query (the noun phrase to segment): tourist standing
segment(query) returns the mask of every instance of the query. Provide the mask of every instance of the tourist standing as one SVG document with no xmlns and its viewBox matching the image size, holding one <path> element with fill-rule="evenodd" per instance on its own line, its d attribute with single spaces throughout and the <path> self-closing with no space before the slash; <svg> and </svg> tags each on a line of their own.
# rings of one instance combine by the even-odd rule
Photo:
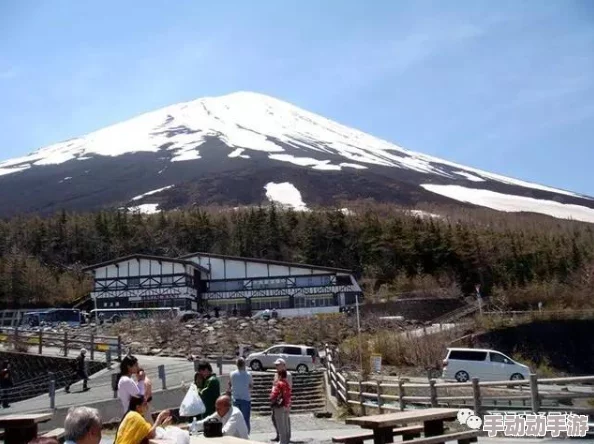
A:
<svg viewBox="0 0 594 444">
<path fill-rule="evenodd" d="M 206 361 L 200 361 L 198 365 L 196 374 L 195 375 L 195 383 L 199 391 L 199 394 L 205 406 L 205 411 L 204 416 L 208 416 L 214 413 L 216 409 L 215 404 L 220 395 L 220 383 L 217 377 L 213 372 L 210 363 Z"/>
<path fill-rule="evenodd" d="M 229 386 L 233 401 L 233 405 L 238 408 L 241 412 L 247 425 L 248 433 L 251 431 L 250 419 L 251 415 L 251 391 L 253 388 L 253 381 L 251 373 L 246 370 L 246 365 L 244 357 L 239 357 L 236 362 L 237 370 L 230 373 Z"/>
<path fill-rule="evenodd" d="M 270 398 L 275 426 L 279 439 L 279 444 L 289 444 L 291 434 L 289 417 L 290 413 L 291 399 L 291 388 L 287 380 L 287 371 L 283 369 L 277 372 L 277 379 L 270 394 Z"/>
<path fill-rule="evenodd" d="M 153 424 L 153 419 L 151 414 L 152 390 L 153 387 L 152 382 L 146 373 L 143 368 L 139 368 L 139 374 L 144 374 L 144 396 L 146 400 L 147 404 L 147 408 L 145 414 L 145 418 L 149 423 Z"/>
<path fill-rule="evenodd" d="M 9 361 L 4 361 L 0 370 L 0 395 L 2 403 L 3 408 L 10 408 L 9 400 L 9 396 L 8 391 L 13 385 L 13 381 Z"/>
<path fill-rule="evenodd" d="M 65 393 L 70 393 L 70 388 L 71 384 L 75 382 L 79 379 L 83 379 L 83 391 L 89 390 L 88 385 L 88 375 L 87 375 L 85 359 L 86 355 L 86 349 L 82 348 L 79 355 L 75 361 L 75 374 L 71 380 L 67 384 L 65 388 Z"/>
<path fill-rule="evenodd" d="M 124 415 L 128 412 L 130 400 L 132 396 L 144 396 L 145 392 L 145 375 L 143 371 L 140 371 L 138 360 L 137 358 L 131 355 L 127 355 L 122 360 L 120 364 L 120 372 L 118 376 L 117 387 L 118 397 L 122 405 L 123 415 Z M 136 375 L 136 380 L 132 379 Z"/>
<path fill-rule="evenodd" d="M 276 371 L 273 383 L 273 387 L 277 383 L 279 376 L 279 372 L 283 369 L 286 373 L 286 379 L 289 386 L 292 390 L 293 383 L 292 385 L 292 373 L 287 370 L 286 366 L 286 362 L 282 358 L 278 358 L 275 362 Z M 277 428 L 276 420 L 273 414 L 272 417 L 272 421 L 276 432 L 276 436 L 270 441 L 274 442 L 279 441 L 279 433 Z M 288 420 L 289 436 L 289 440 L 291 435 L 291 431 L 290 416 Z"/>
</svg>

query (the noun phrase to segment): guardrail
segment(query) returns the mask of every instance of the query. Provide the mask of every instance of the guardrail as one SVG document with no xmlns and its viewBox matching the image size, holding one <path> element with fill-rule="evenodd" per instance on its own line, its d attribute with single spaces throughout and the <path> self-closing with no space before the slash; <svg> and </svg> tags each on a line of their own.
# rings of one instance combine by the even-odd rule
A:
<svg viewBox="0 0 594 444">
<path fill-rule="evenodd" d="M 70 350 L 78 350 L 83 347 L 90 351 L 90 359 L 94 360 L 95 356 L 95 352 L 104 352 L 107 362 L 111 362 L 112 356 L 115 354 L 120 361 L 122 357 L 122 341 L 120 336 L 114 336 L 96 335 L 92 333 L 79 333 L 75 331 L 68 331 L 61 333 L 42 331 L 33 331 L 21 330 L 16 328 L 0 332 L 0 342 L 13 344 L 15 351 L 25 351 L 30 353 L 29 348 L 33 346 L 37 346 L 37 354 L 43 354 L 44 347 L 50 347 L 59 348 L 59 354 L 67 358 Z"/>
<path fill-rule="evenodd" d="M 536 413 L 546 411 L 557 411 L 593 414 L 594 408 L 583 408 L 570 405 L 577 399 L 594 399 L 594 389 L 589 387 L 590 392 L 570 390 L 580 384 L 594 384 L 594 376 L 588 376 L 557 378 L 539 378 L 533 373 L 527 380 L 486 381 L 482 382 L 475 378 L 468 382 L 456 383 L 438 382 L 435 378 L 426 383 L 411 383 L 409 378 L 400 378 L 392 382 L 351 380 L 337 368 L 336 354 L 326 345 L 325 366 L 332 393 L 339 403 L 347 407 L 358 406 L 364 416 L 368 408 L 377 409 L 381 413 L 392 410 L 405 410 L 407 406 L 418 406 L 472 408 L 477 415 L 494 410 L 518 410 Z M 554 389 L 558 385 L 565 385 L 563 389 Z"/>
<path fill-rule="evenodd" d="M 570 317 L 574 317 L 577 315 L 594 316 L 594 309 L 583 309 L 579 310 L 571 309 L 565 310 L 525 310 L 521 311 L 517 310 L 507 311 L 484 311 L 483 314 L 485 316 L 524 316 L 522 315 L 531 316 L 549 316 Z"/>
</svg>

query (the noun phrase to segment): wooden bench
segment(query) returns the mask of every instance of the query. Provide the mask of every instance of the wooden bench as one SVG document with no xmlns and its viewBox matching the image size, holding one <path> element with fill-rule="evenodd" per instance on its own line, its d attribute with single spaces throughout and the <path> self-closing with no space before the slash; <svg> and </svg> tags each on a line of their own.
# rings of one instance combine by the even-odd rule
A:
<svg viewBox="0 0 594 444">
<path fill-rule="evenodd" d="M 63 428 L 57 428 L 50 431 L 46 432 L 41 435 L 41 437 L 47 438 L 51 438 L 55 439 L 61 443 L 65 442 L 64 441 L 65 429 Z"/>
<path fill-rule="evenodd" d="M 53 413 L 33 413 L 31 414 L 12 414 L 0 416 L 0 429 L 4 429 L 4 440 L 5 444 L 21 444 L 35 439 L 38 435 L 38 424 L 51 420 Z"/>
<path fill-rule="evenodd" d="M 460 444 L 468 444 L 472 443 L 477 442 L 480 431 L 470 430 L 471 431 L 458 432 L 414 439 L 408 442 L 411 444 L 442 444 L 446 442 L 452 441 L 456 441 Z"/>
<path fill-rule="evenodd" d="M 373 431 L 367 432 L 365 431 L 360 433 L 337 437 L 332 437 L 332 442 L 344 444 L 363 444 L 363 441 L 368 440 L 372 440 L 374 437 Z M 414 426 L 409 426 L 398 428 L 394 428 L 392 431 L 392 436 L 402 435 L 404 441 L 409 441 L 417 437 L 420 437 L 424 429 L 422 425 L 416 425 Z"/>
</svg>

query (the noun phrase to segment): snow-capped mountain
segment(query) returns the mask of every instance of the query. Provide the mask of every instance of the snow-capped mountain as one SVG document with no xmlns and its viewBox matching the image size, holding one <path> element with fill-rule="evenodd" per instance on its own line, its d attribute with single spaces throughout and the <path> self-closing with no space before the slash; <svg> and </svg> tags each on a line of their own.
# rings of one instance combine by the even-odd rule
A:
<svg viewBox="0 0 594 444">
<path fill-rule="evenodd" d="M 166 107 L 70 140 L 44 147 L 26 156 L 0 162 L 0 216 L 7 216 L 22 212 L 49 212 L 61 209 L 84 210 L 123 206 L 149 212 L 164 208 L 217 203 L 232 205 L 257 204 L 272 200 L 304 209 L 312 205 L 336 204 L 340 201 L 365 198 L 410 205 L 420 202 L 462 202 L 505 211 L 529 211 L 565 218 L 594 222 L 594 200 L 583 195 L 502 176 L 411 151 L 268 96 L 249 92 L 240 92 L 218 97 L 210 97 Z"/>
</svg>

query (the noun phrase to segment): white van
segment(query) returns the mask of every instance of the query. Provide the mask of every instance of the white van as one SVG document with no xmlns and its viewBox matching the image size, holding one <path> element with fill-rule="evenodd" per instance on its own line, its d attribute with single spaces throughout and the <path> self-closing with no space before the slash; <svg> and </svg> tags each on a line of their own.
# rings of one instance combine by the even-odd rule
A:
<svg viewBox="0 0 594 444">
<path fill-rule="evenodd" d="M 502 353 L 494 350 L 486 349 L 456 348 L 448 348 L 446 357 L 443 361 L 443 365 L 442 378 L 446 380 L 455 380 L 459 382 L 467 382 L 473 378 L 477 378 L 482 381 L 492 381 L 519 380 L 528 379 L 530 374 L 530 368 L 513 360 Z"/>
</svg>

